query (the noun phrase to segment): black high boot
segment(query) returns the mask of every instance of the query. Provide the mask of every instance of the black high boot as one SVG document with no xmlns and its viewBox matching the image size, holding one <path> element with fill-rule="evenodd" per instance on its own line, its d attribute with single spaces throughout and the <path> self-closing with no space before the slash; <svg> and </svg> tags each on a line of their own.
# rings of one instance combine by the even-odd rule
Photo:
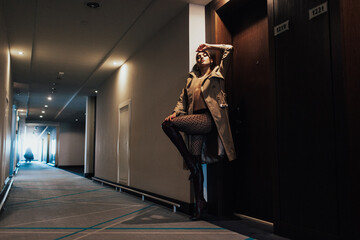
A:
<svg viewBox="0 0 360 240">
<path fill-rule="evenodd" d="M 184 159 L 186 165 L 190 172 L 189 180 L 191 179 L 198 174 L 199 170 L 198 165 L 197 165 L 193 155 L 189 152 L 183 139 L 183 138 L 179 132 L 175 128 L 171 122 L 167 121 L 166 121 L 162 123 L 162 128 L 165 133 L 170 139 L 176 147 Z"/>
<path fill-rule="evenodd" d="M 197 163 L 199 170 L 199 174 L 196 175 L 193 180 L 194 192 L 195 193 L 196 207 L 194 214 L 190 219 L 194 221 L 199 220 L 200 220 L 202 216 L 203 210 L 206 204 L 206 202 L 204 198 L 203 184 L 204 178 L 203 172 L 201 166 L 201 156 L 197 156 Z"/>
</svg>

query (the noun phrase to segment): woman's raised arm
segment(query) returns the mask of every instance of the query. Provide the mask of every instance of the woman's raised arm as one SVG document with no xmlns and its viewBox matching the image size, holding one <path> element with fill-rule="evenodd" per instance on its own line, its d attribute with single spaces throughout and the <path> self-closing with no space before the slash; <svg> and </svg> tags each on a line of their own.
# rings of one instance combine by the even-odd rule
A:
<svg viewBox="0 0 360 240">
<path fill-rule="evenodd" d="M 232 51 L 233 47 L 232 45 L 224 44 L 211 44 L 203 43 L 205 44 L 200 44 L 196 51 L 198 52 L 206 50 L 216 50 L 221 51 L 222 54 L 221 59 L 219 65 L 219 69 L 224 78 L 225 77 L 227 70 L 229 66 L 230 60 L 231 60 L 229 56 Z"/>
</svg>

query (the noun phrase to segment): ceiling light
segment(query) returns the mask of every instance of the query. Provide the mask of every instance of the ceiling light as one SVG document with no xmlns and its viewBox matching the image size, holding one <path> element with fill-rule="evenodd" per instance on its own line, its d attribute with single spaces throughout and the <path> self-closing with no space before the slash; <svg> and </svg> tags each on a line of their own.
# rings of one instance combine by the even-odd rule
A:
<svg viewBox="0 0 360 240">
<path fill-rule="evenodd" d="M 50 96 L 47 98 L 50 102 L 52 99 L 52 97 Z"/>
<path fill-rule="evenodd" d="M 43 118 L 42 114 L 41 116 L 40 114 L 40 118 Z"/>
<path fill-rule="evenodd" d="M 79 119 L 75 119 L 76 123 L 78 120 Z"/>
<path fill-rule="evenodd" d="M 18 53 L 19 55 L 23 55 L 25 53 L 23 51 L 19 51 Z"/>
<path fill-rule="evenodd" d="M 91 8 L 95 8 L 93 9 L 100 7 L 100 4 L 96 2 L 88 2 L 86 5 Z"/>
<path fill-rule="evenodd" d="M 119 64 L 117 62 L 113 62 L 113 65 L 116 66 Z"/>
<path fill-rule="evenodd" d="M 48 105 L 44 105 L 45 108 L 48 108 Z"/>
<path fill-rule="evenodd" d="M 43 111 L 40 112 L 45 113 L 44 109 Z"/>
<path fill-rule="evenodd" d="M 63 72 L 58 72 L 57 79 L 59 79 L 59 80 L 63 78 L 61 77 L 63 77 L 65 73 Z"/>
<path fill-rule="evenodd" d="M 96 90 L 93 92 L 98 93 L 98 91 Z"/>
</svg>

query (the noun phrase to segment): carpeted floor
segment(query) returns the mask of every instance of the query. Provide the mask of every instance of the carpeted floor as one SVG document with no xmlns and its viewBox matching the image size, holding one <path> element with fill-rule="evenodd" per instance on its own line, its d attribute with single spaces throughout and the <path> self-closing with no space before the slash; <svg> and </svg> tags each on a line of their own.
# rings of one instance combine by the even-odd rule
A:
<svg viewBox="0 0 360 240">
<path fill-rule="evenodd" d="M 2 240 L 11 239 L 41 240 L 46 239 L 97 239 L 120 239 L 135 240 L 139 239 L 158 240 L 164 239 L 183 240 L 189 239 L 194 240 L 211 239 L 222 240 L 236 240 L 253 239 L 249 237 L 205 221 L 192 222 L 188 220 L 188 216 L 181 213 L 173 213 L 171 209 L 165 208 L 124 193 L 120 193 L 111 188 L 104 187 L 88 179 L 57 168 L 51 167 L 39 162 L 22 163 L 4 209 L 0 215 L 0 235 Z"/>
</svg>

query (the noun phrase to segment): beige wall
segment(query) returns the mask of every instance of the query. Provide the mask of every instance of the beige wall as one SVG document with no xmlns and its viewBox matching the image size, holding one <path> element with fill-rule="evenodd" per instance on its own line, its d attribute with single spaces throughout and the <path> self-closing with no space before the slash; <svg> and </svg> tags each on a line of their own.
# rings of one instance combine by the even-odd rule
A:
<svg viewBox="0 0 360 240">
<path fill-rule="evenodd" d="M 10 148 L 11 144 L 11 119 L 12 97 L 12 85 L 10 73 L 10 58 L 7 35 L 5 28 L 3 12 L 2 11 L 2 4 L 0 4 L 0 191 L 4 184 L 4 182 L 9 175 Z"/>
<path fill-rule="evenodd" d="M 161 126 L 162 121 L 173 109 L 181 90 L 184 86 L 188 74 L 189 66 L 189 9 L 186 8 L 160 31 L 113 75 L 100 87 L 97 100 L 96 126 L 95 169 L 95 176 L 115 182 L 117 181 L 117 143 L 118 121 L 118 110 L 119 104 L 131 99 L 130 160 L 130 186 L 179 200 L 190 203 L 190 183 L 187 179 L 188 173 L 183 167 L 182 159 L 177 151 L 170 141 L 162 131 Z"/>
<path fill-rule="evenodd" d="M 84 123 L 75 122 L 73 123 L 60 123 L 59 136 L 58 153 L 58 157 L 57 166 L 75 166 L 84 165 L 84 158 L 85 136 L 85 127 Z"/>
</svg>

